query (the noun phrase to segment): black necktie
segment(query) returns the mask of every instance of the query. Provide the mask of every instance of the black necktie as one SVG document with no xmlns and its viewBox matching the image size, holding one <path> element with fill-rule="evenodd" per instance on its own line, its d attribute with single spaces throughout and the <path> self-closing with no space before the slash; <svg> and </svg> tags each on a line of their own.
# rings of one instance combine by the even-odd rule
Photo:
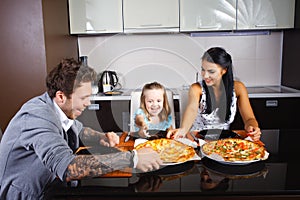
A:
<svg viewBox="0 0 300 200">
<path fill-rule="evenodd" d="M 68 132 L 67 130 L 68 139 L 68 143 L 69 147 L 73 150 L 74 153 L 78 147 L 77 141 L 77 137 L 75 133 L 73 132 L 72 128 L 69 128 Z"/>
</svg>

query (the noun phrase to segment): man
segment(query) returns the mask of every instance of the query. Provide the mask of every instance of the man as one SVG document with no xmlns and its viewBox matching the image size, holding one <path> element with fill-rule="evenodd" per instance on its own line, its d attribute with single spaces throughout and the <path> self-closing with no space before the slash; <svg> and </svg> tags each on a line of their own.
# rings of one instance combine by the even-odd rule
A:
<svg viewBox="0 0 300 200">
<path fill-rule="evenodd" d="M 100 155 L 75 155 L 73 152 L 79 147 L 79 143 L 83 143 L 91 141 L 98 141 L 101 145 L 113 147 L 119 143 L 119 137 L 113 132 L 106 133 L 101 133 L 83 126 L 76 118 L 83 112 L 86 107 L 90 105 L 90 96 L 92 92 L 91 83 L 95 80 L 96 74 L 94 70 L 72 59 L 64 59 L 60 64 L 49 73 L 46 79 L 47 92 L 26 102 L 16 114 L 10 122 L 4 133 L 0 146 L 0 199 L 43 199 L 43 193 L 49 184 L 58 179 L 67 182 L 80 179 L 87 177 L 95 177 L 115 170 L 119 170 L 128 167 L 135 167 L 142 171 L 146 171 L 159 168 L 161 161 L 158 154 L 153 150 L 148 148 L 137 151 L 120 152 L 112 154 Z"/>
</svg>

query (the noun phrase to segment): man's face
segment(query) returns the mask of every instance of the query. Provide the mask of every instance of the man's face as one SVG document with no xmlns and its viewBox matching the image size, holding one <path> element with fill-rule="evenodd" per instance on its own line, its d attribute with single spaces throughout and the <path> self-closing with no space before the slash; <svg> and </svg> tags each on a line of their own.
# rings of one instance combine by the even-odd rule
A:
<svg viewBox="0 0 300 200">
<path fill-rule="evenodd" d="M 64 111 L 68 118 L 72 119 L 76 119 L 77 117 L 81 115 L 85 108 L 91 104 L 90 101 L 90 97 L 92 93 L 92 91 L 91 82 L 87 82 L 85 83 L 81 83 L 81 86 L 76 89 L 75 90 L 70 99 L 67 99 L 61 109 Z"/>
</svg>

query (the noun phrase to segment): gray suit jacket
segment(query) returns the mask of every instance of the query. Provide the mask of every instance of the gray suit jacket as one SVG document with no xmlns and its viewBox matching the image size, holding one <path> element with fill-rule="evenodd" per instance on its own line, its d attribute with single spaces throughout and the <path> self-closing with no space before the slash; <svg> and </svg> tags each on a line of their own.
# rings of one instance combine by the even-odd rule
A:
<svg viewBox="0 0 300 200">
<path fill-rule="evenodd" d="M 75 157 L 66 140 L 66 135 L 63 130 L 61 123 L 55 111 L 53 102 L 46 92 L 42 95 L 34 98 L 25 103 L 12 119 L 4 132 L 0 145 L 0 199 L 41 199 L 43 196 L 43 192 L 47 185 L 57 178 L 63 180 L 64 173 L 68 165 Z M 78 136 L 83 127 L 79 121 L 75 120 L 72 129 Z"/>
</svg>

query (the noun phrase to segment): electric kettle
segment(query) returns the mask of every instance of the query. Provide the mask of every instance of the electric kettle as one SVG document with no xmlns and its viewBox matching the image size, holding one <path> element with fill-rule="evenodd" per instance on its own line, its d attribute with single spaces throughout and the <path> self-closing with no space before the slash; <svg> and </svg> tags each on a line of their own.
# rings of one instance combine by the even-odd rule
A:
<svg viewBox="0 0 300 200">
<path fill-rule="evenodd" d="M 117 73 L 114 71 L 103 71 L 101 74 L 98 85 L 99 89 L 99 92 L 105 92 L 113 90 L 118 84 L 119 79 L 118 78 Z"/>
</svg>

